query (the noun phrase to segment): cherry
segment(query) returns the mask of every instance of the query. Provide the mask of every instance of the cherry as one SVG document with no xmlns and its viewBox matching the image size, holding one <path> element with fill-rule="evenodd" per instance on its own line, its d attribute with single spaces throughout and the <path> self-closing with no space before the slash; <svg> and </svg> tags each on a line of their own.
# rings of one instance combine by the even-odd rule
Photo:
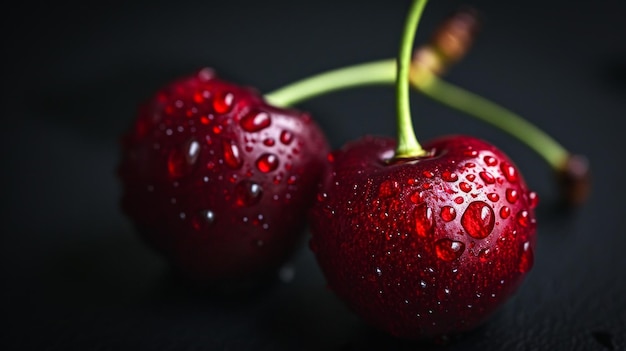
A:
<svg viewBox="0 0 626 351">
<path fill-rule="evenodd" d="M 279 108 L 269 104 L 254 90 L 221 80 L 211 69 L 204 69 L 191 76 L 182 78 L 161 89 L 143 107 L 130 131 L 124 136 L 119 174 L 123 187 L 122 208 L 133 222 L 142 238 L 159 252 L 185 276 L 197 282 L 218 284 L 248 281 L 277 267 L 285 260 L 302 237 L 306 212 L 313 200 L 316 185 L 324 168 L 324 163 L 329 146 L 321 130 L 308 114 L 292 109 Z"/>
<path fill-rule="evenodd" d="M 312 234 L 310 245 L 331 289 L 358 315 L 366 322 L 397 337 L 415 339 L 445 335 L 471 329 L 483 322 L 516 291 L 533 265 L 536 225 L 534 210 L 538 200 L 536 193 L 529 190 L 517 166 L 501 151 L 491 144 L 470 136 L 446 136 L 420 146 L 413 131 L 408 98 L 411 50 L 415 30 L 426 1 L 415 0 L 409 13 L 400 52 L 396 78 L 398 122 L 398 139 L 370 136 L 348 143 L 332 154 L 330 166 L 321 183 L 316 202 L 311 212 Z"/>
</svg>

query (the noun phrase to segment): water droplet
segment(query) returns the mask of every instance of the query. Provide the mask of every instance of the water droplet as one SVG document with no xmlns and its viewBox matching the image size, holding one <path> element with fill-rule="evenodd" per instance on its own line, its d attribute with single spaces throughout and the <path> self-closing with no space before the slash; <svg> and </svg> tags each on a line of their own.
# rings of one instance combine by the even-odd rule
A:
<svg viewBox="0 0 626 351">
<path fill-rule="evenodd" d="M 240 121 L 240 124 L 243 129 L 248 132 L 257 132 L 263 129 L 268 127 L 271 123 L 271 119 L 270 115 L 266 112 L 260 111 L 252 111 L 244 116 Z"/>
<path fill-rule="evenodd" d="M 530 223 L 530 215 L 528 211 L 524 210 L 523 210 L 519 212 L 517 216 L 517 220 L 520 225 L 527 228 Z"/>
<path fill-rule="evenodd" d="M 458 204 L 462 204 L 464 201 L 463 197 L 459 196 L 460 197 L 456 197 L 454 200 L 454 202 Z"/>
<path fill-rule="evenodd" d="M 475 174 L 468 174 L 467 176 L 466 174 L 466 179 L 471 182 L 473 182 L 474 181 L 476 177 Z"/>
<path fill-rule="evenodd" d="M 513 183 L 517 182 L 518 178 L 517 172 L 515 168 L 513 166 L 506 162 L 502 162 L 501 167 L 500 167 L 505 177 L 509 182 Z"/>
<path fill-rule="evenodd" d="M 493 166 L 497 165 L 498 162 L 497 159 L 491 156 L 485 156 L 483 159 L 485 163 L 489 166 Z"/>
<path fill-rule="evenodd" d="M 490 252 L 491 252 L 489 248 L 484 248 L 479 251 L 478 256 L 479 260 L 481 263 L 485 263 L 489 261 Z"/>
<path fill-rule="evenodd" d="M 465 164 L 465 167 L 470 168 L 474 168 L 476 166 L 475 163 L 469 162 Z"/>
<path fill-rule="evenodd" d="M 441 212 L 440 214 L 443 220 L 447 222 L 452 221 L 456 216 L 456 211 L 453 207 L 449 206 L 445 206 L 441 208 Z"/>
<path fill-rule="evenodd" d="M 488 236 L 493 230 L 495 223 L 495 217 L 492 209 L 484 202 L 480 201 L 476 201 L 469 204 L 461 219 L 461 224 L 470 236 L 478 239 L 482 239 Z"/>
<path fill-rule="evenodd" d="M 495 183 L 495 177 L 488 172 L 484 171 L 482 172 L 480 172 L 479 175 L 483 181 L 487 184 L 491 184 Z"/>
<path fill-rule="evenodd" d="M 382 277 L 382 270 L 378 267 L 375 268 L 376 275 L 380 277 L 381 275 Z"/>
<path fill-rule="evenodd" d="M 280 135 L 280 140 L 282 144 L 289 145 L 293 140 L 293 135 L 290 131 L 284 130 L 283 130 Z"/>
<path fill-rule="evenodd" d="M 421 288 L 425 288 L 427 287 L 427 283 L 423 280 L 420 281 L 420 286 Z"/>
<path fill-rule="evenodd" d="M 440 239 L 435 243 L 436 254 L 439 259 L 446 261 L 450 261 L 455 259 L 461 256 L 464 251 L 465 246 L 463 242 L 456 241 L 449 239 Z"/>
<path fill-rule="evenodd" d="M 530 242 L 525 242 L 522 247 L 522 251 L 518 268 L 521 273 L 525 273 L 531 270 L 532 267 L 534 263 L 534 255 L 531 245 L 530 247 Z"/>
<path fill-rule="evenodd" d="M 509 203 L 513 204 L 518 200 L 519 196 L 517 190 L 509 188 L 509 189 L 506 190 L 506 198 Z"/>
<path fill-rule="evenodd" d="M 489 193 L 487 196 L 488 199 L 493 202 L 497 202 L 499 199 L 499 195 L 496 193 Z"/>
<path fill-rule="evenodd" d="M 511 211 L 509 207 L 507 206 L 503 206 L 500 210 L 500 217 L 503 219 L 505 219 L 509 217 L 511 213 Z"/>
<path fill-rule="evenodd" d="M 531 208 L 536 208 L 537 204 L 538 206 L 539 198 L 536 192 L 532 191 L 531 190 L 528 194 L 529 204 Z"/>
<path fill-rule="evenodd" d="M 478 154 L 479 153 L 475 150 L 473 150 L 469 149 L 464 152 L 464 155 L 470 157 L 476 157 Z"/>
<path fill-rule="evenodd" d="M 263 144 L 267 146 L 273 146 L 275 143 L 274 139 L 270 138 L 267 138 L 263 140 Z"/>
<path fill-rule="evenodd" d="M 420 191 L 416 191 L 410 195 L 410 201 L 415 204 L 419 204 L 419 203 L 423 202 L 423 193 Z"/>
<path fill-rule="evenodd" d="M 328 198 L 328 194 L 326 193 L 318 193 L 317 198 L 319 202 L 323 202 L 324 201 Z"/>
<path fill-rule="evenodd" d="M 206 221 L 206 223 L 210 224 L 214 223 L 215 219 L 215 215 L 213 211 L 209 210 L 205 210 L 201 212 L 201 216 L 204 221 Z"/>
<path fill-rule="evenodd" d="M 432 209 L 423 203 L 416 207 L 414 212 L 415 224 L 415 228 L 418 235 L 425 237 L 429 235 L 433 231 L 434 227 L 434 219 L 432 213 Z"/>
<path fill-rule="evenodd" d="M 235 186 L 234 193 L 235 201 L 236 205 L 242 207 L 247 206 L 251 206 L 259 202 L 262 196 L 263 190 L 259 184 L 246 180 L 240 182 Z"/>
<path fill-rule="evenodd" d="M 257 159 L 256 164 L 257 167 L 261 172 L 266 173 L 270 172 L 274 170 L 278 167 L 279 163 L 278 157 L 276 155 L 269 153 L 267 153 L 262 155 Z"/>
<path fill-rule="evenodd" d="M 451 294 L 450 293 L 450 289 L 446 288 L 444 288 L 444 293 L 447 295 Z"/>
<path fill-rule="evenodd" d="M 449 171 L 444 171 L 442 174 L 442 179 L 445 181 L 450 182 L 454 182 L 458 180 L 458 175 Z"/>
<path fill-rule="evenodd" d="M 234 95 L 229 92 L 222 92 L 215 96 L 213 103 L 213 108 L 217 113 L 222 114 L 227 113 L 232 108 L 234 101 Z"/>
<path fill-rule="evenodd" d="M 472 186 L 469 184 L 465 182 L 461 182 L 459 185 L 459 189 L 466 193 L 471 191 L 472 190 Z"/>
<path fill-rule="evenodd" d="M 386 198 L 394 196 L 398 194 L 400 189 L 399 183 L 397 181 L 391 180 L 387 180 L 383 182 L 382 182 L 379 188 L 379 192 L 378 193 L 379 197 L 384 198 Z"/>
<path fill-rule="evenodd" d="M 423 173 L 422 173 L 424 177 L 428 178 L 432 178 L 434 176 L 433 172 L 429 171 L 423 171 Z"/>
<path fill-rule="evenodd" d="M 225 163 L 231 168 L 236 169 L 240 168 L 242 164 L 241 154 L 239 149 L 237 145 L 232 140 L 224 139 L 222 142 L 224 159 Z"/>
<path fill-rule="evenodd" d="M 196 140 L 192 139 L 179 148 L 175 148 L 170 151 L 167 164 L 169 174 L 174 177 L 181 177 L 191 172 L 198 158 L 200 151 L 200 144 Z"/>
</svg>

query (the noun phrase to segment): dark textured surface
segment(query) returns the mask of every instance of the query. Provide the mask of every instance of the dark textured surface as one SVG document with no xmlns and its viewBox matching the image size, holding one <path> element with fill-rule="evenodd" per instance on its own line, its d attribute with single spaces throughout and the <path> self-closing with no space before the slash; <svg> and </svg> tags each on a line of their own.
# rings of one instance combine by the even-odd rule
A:
<svg viewBox="0 0 626 351">
<path fill-rule="evenodd" d="M 624 2 L 547 1 L 537 4 L 477 0 L 471 3 L 484 13 L 485 25 L 470 55 L 449 73 L 448 79 L 516 110 L 574 151 L 586 154 L 592 162 L 594 181 L 592 195 L 587 204 L 569 213 L 556 207 L 556 189 L 547 166 L 533 152 L 501 132 L 413 94 L 414 122 L 422 141 L 443 134 L 465 132 L 486 139 L 503 149 L 519 166 L 530 186 L 540 194 L 538 242 L 534 268 L 516 296 L 481 328 L 446 345 L 414 344 L 393 340 L 366 327 L 330 293 L 307 247 L 303 244 L 278 280 L 243 297 L 195 291 L 171 275 L 163 262 L 137 239 L 127 219 L 118 211 L 119 185 L 113 173 L 118 161 L 118 137 L 129 124 L 139 101 L 173 78 L 210 64 L 225 78 L 266 91 L 321 70 L 395 55 L 408 2 L 372 1 L 261 2 L 213 1 L 24 4 L 4 13 L 3 36 L 5 62 L 2 74 L 2 242 L 1 349 L 72 350 L 356 350 L 371 349 L 430 350 L 626 350 L 626 227 L 624 217 L 626 157 L 622 155 L 626 105 L 626 29 L 623 24 Z M 393 135 L 393 89 L 367 88 L 315 99 L 300 106 L 314 114 L 335 147 L 366 133 Z M 437 22 L 462 1 L 430 3 L 416 39 L 424 40 Z"/>
</svg>

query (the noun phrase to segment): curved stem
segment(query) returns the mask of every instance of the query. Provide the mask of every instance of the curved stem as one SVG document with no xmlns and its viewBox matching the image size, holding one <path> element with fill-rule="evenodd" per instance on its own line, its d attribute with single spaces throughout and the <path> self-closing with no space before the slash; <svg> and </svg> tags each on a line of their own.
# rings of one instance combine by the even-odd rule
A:
<svg viewBox="0 0 626 351">
<path fill-rule="evenodd" d="M 409 75 L 411 68 L 411 61 L 412 49 L 416 31 L 422 14 L 428 0 L 414 0 L 408 14 L 405 24 L 398 57 L 398 62 L 396 82 L 396 92 L 397 122 L 398 134 L 397 147 L 395 153 L 395 158 L 403 158 L 420 156 L 426 153 L 418 142 L 414 132 L 411 115 L 409 92 L 410 87 L 409 82 Z"/>
<path fill-rule="evenodd" d="M 473 116 L 510 134 L 528 146 L 543 158 L 554 169 L 559 169 L 566 163 L 570 153 L 562 146 L 547 134 L 520 116 L 476 94 L 446 82 L 427 70 L 416 69 L 412 73 L 411 82 L 414 87 L 428 97 L 442 104 Z"/>
<path fill-rule="evenodd" d="M 410 78 L 411 85 L 426 96 L 442 104 L 470 115 L 496 127 L 513 136 L 528 146 L 544 159 L 555 170 L 562 168 L 570 154 L 565 148 L 543 131 L 513 112 L 489 100 L 443 80 L 437 76 L 427 71 L 416 69 L 416 65 L 411 73 Z M 397 72 L 395 59 L 387 59 L 333 70 L 304 79 L 269 93 L 265 95 L 266 100 L 274 106 L 283 107 L 291 106 L 303 101 L 331 92 L 359 86 L 374 85 L 395 85 Z"/>
<path fill-rule="evenodd" d="M 354 87 L 358 86 L 388 84 L 393 83 L 396 72 L 396 66 L 394 60 L 381 60 L 328 71 L 293 83 L 269 93 L 265 94 L 266 101 L 275 106 L 291 106 L 303 101 L 317 96 L 335 91 Z"/>
</svg>

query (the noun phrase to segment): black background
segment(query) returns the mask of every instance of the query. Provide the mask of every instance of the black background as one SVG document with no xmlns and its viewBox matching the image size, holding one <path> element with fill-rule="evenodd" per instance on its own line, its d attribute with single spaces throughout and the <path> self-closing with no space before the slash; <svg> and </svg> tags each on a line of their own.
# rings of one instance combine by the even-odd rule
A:
<svg viewBox="0 0 626 351">
<path fill-rule="evenodd" d="M 413 115 L 418 136 L 422 141 L 441 134 L 468 133 L 489 140 L 505 151 L 519 165 L 529 185 L 540 194 L 538 242 L 534 268 L 516 296 L 479 329 L 446 346 L 400 342 L 367 328 L 331 294 L 306 245 L 302 245 L 275 281 L 247 296 L 225 296 L 193 290 L 171 274 L 163 261 L 140 242 L 118 207 L 120 188 L 114 173 L 118 160 L 118 137 L 131 123 L 138 103 L 168 81 L 204 66 L 213 66 L 222 77 L 266 91 L 323 70 L 396 55 L 408 1 L 220 1 L 81 2 L 22 3 L 2 12 L 3 40 L 1 168 L 2 180 L 2 343 L 3 349 L 74 350 L 361 350 L 365 349 L 526 350 L 626 350 L 626 259 L 624 123 L 626 113 L 626 7 L 624 1 L 432 1 L 427 7 L 416 40 L 423 43 L 439 20 L 461 3 L 473 5 L 484 14 L 484 27 L 470 55 L 450 72 L 447 79 L 509 107 L 551 134 L 570 150 L 588 155 L 594 171 L 593 195 L 585 205 L 569 213 L 556 207 L 557 192 L 550 170 L 536 154 L 500 131 L 413 94 Z M 312 112 L 335 147 L 364 134 L 395 135 L 393 88 L 377 87 L 343 92 L 305 102 L 299 108 Z"/>
</svg>

